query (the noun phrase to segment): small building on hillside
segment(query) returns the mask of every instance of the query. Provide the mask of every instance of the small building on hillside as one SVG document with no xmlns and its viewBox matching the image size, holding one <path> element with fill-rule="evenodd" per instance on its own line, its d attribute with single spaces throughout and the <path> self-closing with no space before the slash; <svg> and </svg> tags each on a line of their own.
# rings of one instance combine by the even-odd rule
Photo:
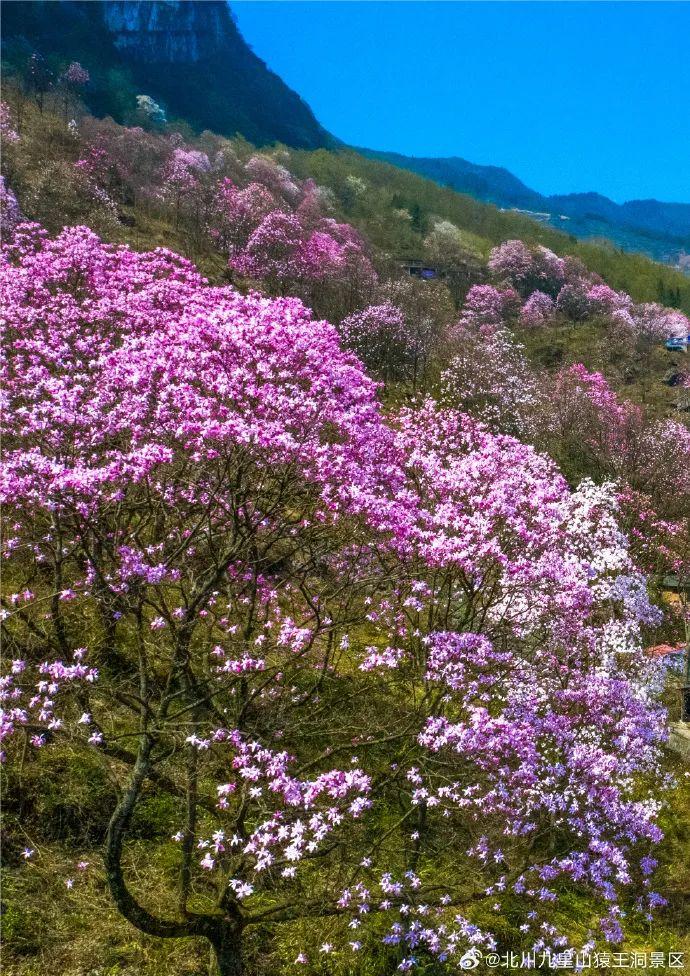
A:
<svg viewBox="0 0 690 976">
<path fill-rule="evenodd" d="M 405 258 L 401 260 L 401 267 L 411 276 L 425 280 L 444 279 L 447 275 L 447 270 L 441 267 L 432 265 L 420 259 Z"/>
</svg>

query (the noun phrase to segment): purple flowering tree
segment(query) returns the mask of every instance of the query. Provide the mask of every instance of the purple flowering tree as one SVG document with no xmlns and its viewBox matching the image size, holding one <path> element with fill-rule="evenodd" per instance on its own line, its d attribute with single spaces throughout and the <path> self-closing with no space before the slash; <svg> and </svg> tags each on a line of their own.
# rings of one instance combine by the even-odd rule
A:
<svg viewBox="0 0 690 976">
<path fill-rule="evenodd" d="M 520 320 L 521 324 L 529 328 L 536 328 L 541 327 L 548 323 L 554 314 L 555 304 L 551 296 L 536 289 L 530 296 L 524 304 L 520 312 Z"/>
<path fill-rule="evenodd" d="M 344 344 L 358 355 L 369 369 L 383 378 L 385 382 L 410 379 L 415 361 L 415 340 L 407 326 L 402 310 L 391 303 L 387 302 L 382 304 L 370 306 L 344 319 L 339 328 Z"/>
<path fill-rule="evenodd" d="M 2 229 L 3 237 L 7 238 L 11 237 L 17 225 L 21 222 L 22 218 L 21 210 L 16 196 L 14 192 L 8 184 L 4 176 L 0 176 L 0 224 Z"/>
<path fill-rule="evenodd" d="M 555 296 L 564 283 L 566 276 L 566 266 L 564 260 L 542 245 L 530 248 L 520 240 L 509 240 L 494 248 L 491 252 L 488 263 L 489 270 L 499 282 L 510 285 L 518 291 L 524 299 L 536 290 Z"/>
<path fill-rule="evenodd" d="M 175 216 L 175 223 L 178 227 L 182 212 L 192 213 L 199 222 L 200 199 L 202 188 L 202 177 L 210 172 L 211 165 L 207 155 L 200 151 L 178 146 L 174 149 L 161 174 L 161 182 L 160 199 L 173 205 Z"/>
<path fill-rule="evenodd" d="M 599 912 L 587 942 L 620 941 L 623 910 L 647 914 L 658 900 L 651 888 L 652 850 L 660 835 L 652 796 L 665 720 L 649 692 L 655 665 L 641 653 L 642 631 L 658 619 L 618 524 L 615 491 L 587 483 L 573 493 L 550 461 L 523 444 L 431 402 L 385 421 L 374 385 L 328 323 L 315 321 L 297 299 L 271 300 L 208 286 L 189 263 L 165 250 L 145 254 L 104 245 L 86 228 L 67 229 L 54 241 L 34 225 L 19 227 L 1 265 L 7 324 L 4 362 L 4 559 L 17 589 L 2 603 L 8 671 L 2 682 L 7 761 L 41 753 L 58 737 L 102 759 L 119 782 L 104 844 L 104 876 L 115 906 L 138 930 L 160 938 L 197 938 L 210 944 L 219 974 L 239 976 L 256 932 L 280 945 L 285 926 L 302 940 L 294 962 L 316 970 L 323 956 L 335 954 L 352 970 L 358 954 L 374 953 L 386 971 L 449 967 L 501 943 L 496 919 L 508 911 L 518 918 L 525 947 L 561 949 L 570 944 L 552 909 L 566 891 L 587 894 Z M 175 799 L 178 819 L 168 868 L 154 908 L 146 888 L 146 853 L 131 844 L 134 818 L 149 789 Z M 99 672 L 116 667 L 118 682 L 101 682 Z"/>
<path fill-rule="evenodd" d="M 19 141 L 19 136 L 12 118 L 12 114 L 9 106 L 5 101 L 0 101 L 0 135 L 5 145 L 12 144 Z"/>
<path fill-rule="evenodd" d="M 68 66 L 59 76 L 57 80 L 58 90 L 62 98 L 64 116 L 67 120 L 71 109 L 73 112 L 78 103 L 80 95 L 90 82 L 90 73 L 77 61 L 73 61 Z"/>
</svg>

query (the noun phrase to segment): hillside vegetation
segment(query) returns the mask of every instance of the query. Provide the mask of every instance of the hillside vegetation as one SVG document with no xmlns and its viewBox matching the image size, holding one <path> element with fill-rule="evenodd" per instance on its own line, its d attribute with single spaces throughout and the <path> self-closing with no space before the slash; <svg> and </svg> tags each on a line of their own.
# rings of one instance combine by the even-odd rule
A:
<svg viewBox="0 0 690 976">
<path fill-rule="evenodd" d="M 230 6 L 222 0 L 103 0 L 97 4 L 84 0 L 14 0 L 6 5 L 3 23 L 3 63 L 5 76 L 25 77 L 28 60 L 37 55 L 28 80 L 37 91 L 47 91 L 65 61 L 77 59 L 90 68 L 91 80 L 85 95 L 88 108 L 98 116 L 110 115 L 121 123 L 132 124 L 136 117 L 137 97 L 153 98 L 170 121 L 181 121 L 199 132 L 205 128 L 230 137 L 240 133 L 258 146 L 279 141 L 298 148 L 332 148 L 340 144 L 317 121 L 308 105 L 256 56 L 240 34 Z M 547 197 L 531 189 L 503 168 L 476 165 L 460 158 L 415 158 L 363 149 L 363 154 L 415 172 L 477 199 L 502 207 L 552 213 L 552 224 L 584 239 L 607 238 L 628 251 L 638 251 L 674 265 L 682 252 L 690 249 L 690 205 L 638 200 L 619 205 L 595 192 Z"/>
<path fill-rule="evenodd" d="M 167 124 L 149 105 L 129 128 L 84 112 L 88 70 L 60 63 L 48 91 L 6 86 L 2 108 L 4 357 L 3 589 L 4 903 L 5 970 L 13 976 L 243 976 L 388 976 L 399 971 L 444 976 L 474 962 L 479 974 L 495 971 L 493 953 L 582 954 L 582 972 L 597 972 L 615 952 L 634 953 L 690 952 L 689 767 L 666 749 L 667 721 L 679 719 L 678 665 L 643 649 L 687 640 L 687 608 L 664 590 L 667 575 L 690 578 L 690 375 L 686 352 L 667 352 L 664 340 L 689 334 L 690 280 L 642 257 L 583 243 L 350 151 L 257 149 L 248 142 Z"/>
<path fill-rule="evenodd" d="M 539 219 L 580 238 L 608 238 L 627 251 L 638 251 L 658 259 L 675 263 L 681 254 L 690 248 L 690 204 L 666 203 L 655 200 L 640 200 L 619 204 L 595 192 L 545 196 L 529 188 L 507 170 L 498 167 L 473 164 L 461 158 L 420 158 L 362 149 L 363 154 L 412 171 L 458 191 L 503 208 L 519 208 L 542 214 Z"/>
<path fill-rule="evenodd" d="M 3 13 L 3 63 L 5 76 L 25 77 L 38 92 L 48 90 L 65 61 L 78 59 L 88 66 L 91 74 L 87 103 L 97 115 L 110 115 L 122 123 L 134 121 L 138 95 L 144 94 L 160 103 L 170 119 L 181 119 L 199 130 L 207 127 L 230 137 L 239 131 L 259 144 L 281 140 L 297 147 L 319 147 L 334 142 L 317 121 L 308 105 L 259 59 L 242 38 L 228 4 L 221 0 L 189 0 L 169 2 L 118 0 L 93 3 L 88 0 L 19 0 L 5 6 Z M 34 71 L 26 75 L 26 63 L 35 54 Z"/>
</svg>

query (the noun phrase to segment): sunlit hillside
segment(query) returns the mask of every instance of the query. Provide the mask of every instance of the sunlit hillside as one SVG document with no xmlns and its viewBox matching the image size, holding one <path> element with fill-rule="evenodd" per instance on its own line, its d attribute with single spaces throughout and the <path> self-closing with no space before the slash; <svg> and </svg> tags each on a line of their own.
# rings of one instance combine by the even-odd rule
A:
<svg viewBox="0 0 690 976">
<path fill-rule="evenodd" d="M 5 85 L 2 104 L 3 476 L 3 934 L 5 971 L 13 976 L 381 976 L 507 970 L 501 959 L 540 957 L 591 974 L 625 957 L 628 971 L 669 971 L 690 957 L 690 759 L 668 747 L 669 727 L 681 727 L 690 570 L 690 279 L 646 258 L 575 239 L 350 150 L 268 147 L 168 122 L 151 96 L 141 99 L 129 126 L 85 111 L 90 66 L 57 57 L 44 86 L 17 75 Z"/>
</svg>

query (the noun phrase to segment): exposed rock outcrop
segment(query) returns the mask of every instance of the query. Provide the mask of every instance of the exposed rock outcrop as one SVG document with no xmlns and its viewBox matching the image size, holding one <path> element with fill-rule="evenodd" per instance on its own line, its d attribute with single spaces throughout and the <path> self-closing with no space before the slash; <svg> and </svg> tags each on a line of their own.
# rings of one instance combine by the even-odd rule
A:
<svg viewBox="0 0 690 976">
<path fill-rule="evenodd" d="M 136 0 L 107 0 L 102 5 L 104 23 L 112 36 L 116 48 L 140 62 L 159 63 L 194 63 L 221 51 L 231 38 L 238 33 L 227 3 L 217 0 L 205 0 L 201 2 L 182 2 L 178 0 L 155 0 L 140 2 Z"/>
<path fill-rule="evenodd" d="M 168 119 L 182 119 L 198 130 L 206 128 L 230 136 L 240 133 L 257 145 L 278 141 L 300 148 L 318 148 L 335 142 L 319 124 L 308 105 L 255 54 L 242 38 L 229 5 L 223 0 L 58 0 L 19 0 L 3 5 L 3 48 L 7 63 L 21 70 L 33 50 L 57 65 L 79 59 L 92 75 L 86 98 L 95 114 L 109 114 L 123 123 L 133 121 L 137 94 L 148 94 L 165 108 Z"/>
</svg>

